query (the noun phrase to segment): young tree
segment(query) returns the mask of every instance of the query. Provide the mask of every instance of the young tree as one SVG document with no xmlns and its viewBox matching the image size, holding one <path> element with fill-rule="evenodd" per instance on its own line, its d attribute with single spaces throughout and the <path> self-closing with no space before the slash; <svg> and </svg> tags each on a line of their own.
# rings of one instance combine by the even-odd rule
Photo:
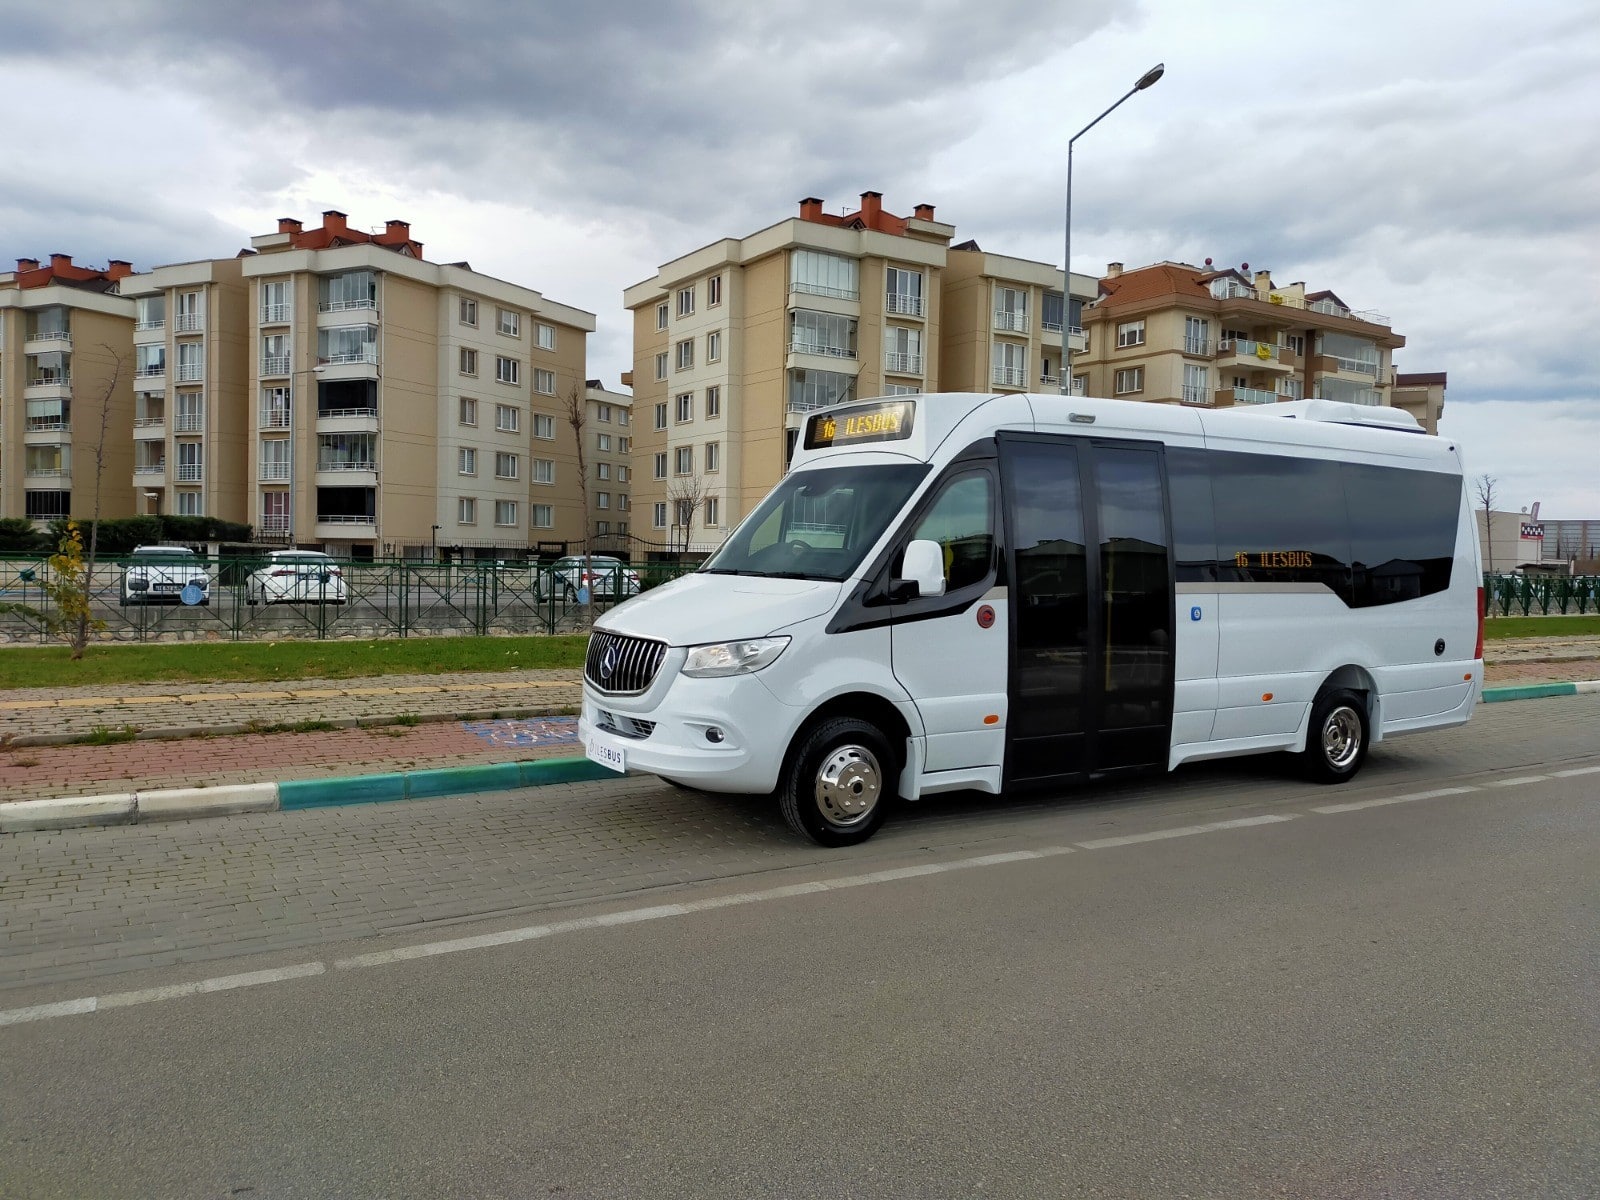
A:
<svg viewBox="0 0 1600 1200">
<path fill-rule="evenodd" d="M 92 449 L 95 464 L 92 521 L 89 544 L 82 575 L 83 601 L 76 609 L 76 624 L 69 639 L 73 660 L 81 659 L 87 647 L 90 628 L 104 628 L 104 622 L 91 622 L 90 610 L 102 508 L 102 485 L 105 466 L 106 444 L 113 399 L 122 377 L 125 361 L 122 355 L 108 344 L 100 343 L 113 367 L 100 399 L 100 420 L 97 440 Z"/>
<path fill-rule="evenodd" d="M 1487 571 L 1492 575 L 1494 571 L 1493 558 L 1493 541 L 1492 520 L 1497 480 L 1487 473 L 1478 477 L 1475 482 L 1476 494 L 1485 514 L 1485 537 L 1487 557 Z"/>
<path fill-rule="evenodd" d="M 668 496 L 675 522 L 683 528 L 683 541 L 682 552 L 687 554 L 689 547 L 692 523 L 696 512 L 702 507 L 705 498 L 703 479 L 698 475 L 677 478 L 669 487 Z"/>
<path fill-rule="evenodd" d="M 593 599 L 593 575 L 591 557 L 591 540 L 589 532 L 588 482 L 585 437 L 584 431 L 587 424 L 586 391 L 578 382 L 574 382 L 565 399 L 566 418 L 574 433 L 577 450 L 577 461 L 580 491 L 580 519 L 584 535 L 584 557 L 583 578 L 589 582 L 587 594 L 580 590 L 580 599 L 586 594 L 589 601 Z"/>
</svg>

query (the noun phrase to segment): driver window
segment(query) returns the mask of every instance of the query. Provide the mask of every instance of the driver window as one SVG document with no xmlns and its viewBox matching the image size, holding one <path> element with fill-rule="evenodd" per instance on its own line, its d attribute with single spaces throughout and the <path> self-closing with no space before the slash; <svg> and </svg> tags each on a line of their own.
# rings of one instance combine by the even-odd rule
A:
<svg viewBox="0 0 1600 1200">
<path fill-rule="evenodd" d="M 942 546 L 947 593 L 986 580 L 992 567 L 994 544 L 990 477 L 986 472 L 962 475 L 949 481 L 913 531 L 912 539 L 934 540 Z"/>
<path fill-rule="evenodd" d="M 748 552 L 753 554 L 777 544 L 782 530 L 784 512 L 782 507 L 774 509 L 763 523 L 751 532 L 748 542 Z"/>
</svg>

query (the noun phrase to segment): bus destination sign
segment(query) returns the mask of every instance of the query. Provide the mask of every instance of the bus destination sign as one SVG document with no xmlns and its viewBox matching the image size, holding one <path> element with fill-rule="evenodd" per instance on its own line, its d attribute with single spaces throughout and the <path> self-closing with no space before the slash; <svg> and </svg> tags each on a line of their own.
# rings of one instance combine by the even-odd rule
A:
<svg viewBox="0 0 1600 1200">
<path fill-rule="evenodd" d="M 807 424 L 804 446 L 807 450 L 854 444 L 906 439 L 911 435 L 916 402 L 901 400 L 887 400 L 868 405 L 854 406 L 840 413 L 819 413 L 812 416 Z"/>
</svg>

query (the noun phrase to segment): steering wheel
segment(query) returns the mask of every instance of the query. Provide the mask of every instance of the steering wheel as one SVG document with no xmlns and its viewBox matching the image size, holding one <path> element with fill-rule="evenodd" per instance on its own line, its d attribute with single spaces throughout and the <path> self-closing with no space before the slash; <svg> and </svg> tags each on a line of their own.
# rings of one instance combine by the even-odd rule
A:
<svg viewBox="0 0 1600 1200">
<path fill-rule="evenodd" d="M 785 548 L 792 554 L 797 556 L 811 551 L 815 548 L 804 540 L 798 539 L 792 539 L 785 543 Z"/>
</svg>

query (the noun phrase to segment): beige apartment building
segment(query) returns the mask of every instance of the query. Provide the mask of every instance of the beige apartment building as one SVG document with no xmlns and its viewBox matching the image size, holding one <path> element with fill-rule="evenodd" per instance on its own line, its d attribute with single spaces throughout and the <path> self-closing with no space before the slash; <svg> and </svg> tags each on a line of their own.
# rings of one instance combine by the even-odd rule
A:
<svg viewBox="0 0 1600 1200">
<path fill-rule="evenodd" d="M 1320 398 L 1367 405 L 1389 405 L 1394 382 L 1392 352 L 1406 343 L 1384 315 L 1352 309 L 1330 290 L 1310 291 L 1302 281 L 1278 286 L 1266 270 L 1198 268 L 1184 263 L 1164 262 L 1129 271 L 1113 262 L 1100 282 L 1100 298 L 1082 313 L 1088 346 L 1073 358 L 1073 391 L 1124 399 L 1217 408 L 1307 398 Z"/>
<path fill-rule="evenodd" d="M 587 528 L 591 548 L 598 551 L 627 553 L 631 548 L 629 541 L 631 478 L 631 412 L 633 400 L 632 394 L 607 390 L 597 378 L 587 380 L 584 434 L 587 440 L 585 455 L 590 478 L 588 489 Z"/>
<path fill-rule="evenodd" d="M 168 265 L 121 279 L 119 292 L 133 304 L 133 406 L 131 427 L 118 432 L 131 439 L 133 458 L 131 482 L 134 512 L 210 517 L 240 523 L 249 521 L 250 491 L 246 476 L 250 442 L 248 352 L 250 334 L 246 288 L 239 258 Z"/>
<path fill-rule="evenodd" d="M 973 244 L 952 250 L 953 225 L 937 221 L 933 205 L 918 204 L 908 218 L 884 210 L 881 193 L 864 192 L 858 210 L 830 215 L 814 196 L 800 201 L 798 215 L 742 238 L 726 238 L 663 265 L 654 276 L 624 291 L 634 322 L 634 538 L 658 546 L 713 548 L 782 476 L 803 419 L 812 409 L 861 397 L 962 389 L 989 390 L 1000 363 L 1019 389 L 1059 368 L 1061 330 L 1068 322 L 1060 304 L 1062 273 L 1046 265 L 984 253 Z M 1074 295 L 1080 302 L 1093 298 L 1093 280 L 1074 277 Z"/>
<path fill-rule="evenodd" d="M 128 483 L 133 471 L 132 431 L 134 359 L 131 342 L 133 304 L 116 293 L 118 283 L 132 272 L 130 263 L 114 260 L 102 271 L 75 266 L 68 255 L 52 253 L 47 264 L 18 258 L 15 271 L 0 273 L 0 516 L 44 521 L 67 516 L 91 518 L 97 509 L 104 519 L 135 514 Z M 103 460 L 96 463 L 105 429 Z"/>
<path fill-rule="evenodd" d="M 538 292 L 473 271 L 467 263 L 428 263 L 405 221 L 391 221 L 377 234 L 351 228 L 344 213 L 329 209 L 317 229 L 285 217 L 275 233 L 255 237 L 241 268 L 249 293 L 249 394 L 254 400 L 248 462 L 249 518 L 260 535 L 358 558 L 380 556 L 502 558 L 541 544 L 554 549 L 585 536 L 570 405 L 586 403 L 585 350 L 594 314 L 553 302 Z"/>
<path fill-rule="evenodd" d="M 1411 413 L 1428 434 L 1437 434 L 1439 421 L 1443 414 L 1447 384 L 1447 372 L 1411 373 L 1396 372 L 1390 395 L 1390 404 Z"/>
</svg>

